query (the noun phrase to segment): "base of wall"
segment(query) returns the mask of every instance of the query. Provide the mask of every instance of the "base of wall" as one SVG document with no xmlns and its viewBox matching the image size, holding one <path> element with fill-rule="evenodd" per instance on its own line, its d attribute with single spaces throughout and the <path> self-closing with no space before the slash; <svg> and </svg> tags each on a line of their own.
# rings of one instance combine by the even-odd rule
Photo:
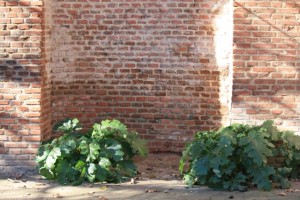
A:
<svg viewBox="0 0 300 200">
<path fill-rule="evenodd" d="M 30 176 L 38 174 L 37 170 L 35 166 L 23 166 L 17 165 L 15 166 L 1 166 L 0 169 L 0 177 L 1 179 L 6 178 L 17 179 L 21 179 L 25 177 L 23 176 Z"/>
</svg>

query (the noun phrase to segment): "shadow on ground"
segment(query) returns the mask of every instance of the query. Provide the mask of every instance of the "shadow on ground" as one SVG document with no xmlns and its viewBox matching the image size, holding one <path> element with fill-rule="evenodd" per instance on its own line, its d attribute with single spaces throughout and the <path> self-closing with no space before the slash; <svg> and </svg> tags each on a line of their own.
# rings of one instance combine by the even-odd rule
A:
<svg viewBox="0 0 300 200">
<path fill-rule="evenodd" d="M 213 191 L 206 187 L 198 187 L 188 188 L 179 180 L 167 180 L 149 179 L 139 180 L 135 185 L 128 182 L 116 185 L 106 184 L 92 184 L 86 183 L 80 186 L 62 186 L 52 182 L 42 179 L 38 175 L 27 177 L 26 182 L 19 180 L 4 179 L 0 180 L 1 199 L 88 199 L 115 200 L 119 199 L 142 200 L 147 199 L 164 200 L 168 199 L 181 200 L 195 199 L 220 200 L 229 199 L 260 200 L 280 199 L 291 200 L 300 200 L 300 192 L 291 192 L 284 190 L 273 190 L 270 192 L 264 192 L 255 190 L 251 190 L 247 192 L 235 192 Z M 293 182 L 293 189 L 300 188 L 300 182 Z M 278 194 L 284 194 L 287 196 L 281 196 Z"/>
<path fill-rule="evenodd" d="M 136 160 L 139 172 L 138 178 L 135 185 L 130 182 L 126 182 L 121 184 L 85 183 L 79 186 L 62 186 L 52 181 L 45 180 L 35 172 L 25 174 L 18 179 L 13 179 L 1 178 L 0 183 L 1 199 L 34 199 L 38 200 L 45 199 L 89 199 L 112 200 L 195 200 L 224 200 L 228 199 L 259 200 L 300 200 L 300 182 L 293 182 L 292 190 L 273 190 L 269 192 L 263 192 L 252 189 L 247 192 L 236 192 L 214 191 L 206 187 L 195 187 L 189 188 L 184 185 L 178 173 L 178 162 L 180 155 L 173 153 L 167 153 L 163 154 L 150 154 L 147 159 L 140 159 Z M 281 197 L 279 194 L 286 195 Z"/>
</svg>

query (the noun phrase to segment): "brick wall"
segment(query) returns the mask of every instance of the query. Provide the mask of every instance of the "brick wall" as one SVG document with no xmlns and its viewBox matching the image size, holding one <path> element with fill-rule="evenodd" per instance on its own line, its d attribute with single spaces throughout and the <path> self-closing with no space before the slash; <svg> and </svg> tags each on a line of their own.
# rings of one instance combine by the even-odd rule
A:
<svg viewBox="0 0 300 200">
<path fill-rule="evenodd" d="M 52 82 L 52 118 L 53 122 L 66 117 L 78 117 L 87 127 L 96 121 L 108 118 L 118 118 L 129 127 L 136 130 L 145 138 L 149 140 L 149 145 L 152 151 L 180 151 L 184 146 L 186 140 L 191 138 L 196 131 L 210 129 L 220 126 L 228 112 L 230 93 L 226 92 L 220 99 L 220 90 L 229 91 L 229 82 L 219 82 L 228 78 L 231 57 L 232 25 L 232 6 L 226 1 L 216 1 L 204 0 L 198 1 L 186 0 L 162 1 L 146 0 L 142 1 L 138 0 L 129 1 L 119 0 L 73 2 L 60 0 L 53 3 L 52 52 L 51 58 Z M 228 26 L 219 26 L 222 22 L 226 22 Z M 223 46 L 225 41 L 229 42 L 229 46 Z M 223 43 L 216 43 L 215 39 L 223 41 Z"/>
<path fill-rule="evenodd" d="M 22 1 L 13 0 L 9 1 L 0 1 L 0 166 L 17 165 L 32 165 L 35 153 L 41 139 L 47 132 L 41 125 L 48 126 L 43 121 L 42 115 L 41 96 L 43 96 L 43 77 L 44 71 L 42 55 L 42 38 L 43 33 L 42 20 L 43 10 L 42 5 L 42 1 L 37 0 L 29 1 Z M 41 130 L 44 130 L 43 134 Z"/>
<path fill-rule="evenodd" d="M 51 110 L 51 57 L 52 53 L 51 44 L 51 37 L 52 39 L 51 33 L 53 21 L 52 20 L 52 5 L 53 1 L 49 1 L 45 0 L 43 6 L 43 10 L 42 27 L 43 35 L 41 43 L 42 53 L 42 58 L 43 64 L 41 69 L 41 73 L 42 77 L 41 84 L 42 89 L 40 106 L 41 104 L 41 122 L 42 120 L 41 128 L 42 140 L 46 140 L 51 138 L 51 117 L 52 119 Z"/>
<path fill-rule="evenodd" d="M 267 119 L 274 119 L 278 125 L 299 132 L 300 91 L 300 7 L 298 1 L 262 1 L 236 0 L 234 4 L 229 0 L 142 0 L 90 0 L 80 1 L 58 0 L 47 1 L 35 0 L 16 0 L 6 1 L 0 0 L 0 148 L 0 166 L 30 164 L 40 141 L 51 137 L 51 124 L 66 117 L 78 117 L 87 128 L 94 123 L 107 118 L 117 118 L 149 140 L 150 151 L 181 151 L 186 141 L 190 139 L 196 131 L 209 129 L 235 122 L 255 124 Z"/>
<path fill-rule="evenodd" d="M 233 87 L 232 122 L 255 123 L 260 123 L 266 119 L 274 119 L 276 123 L 286 129 L 290 129 L 300 134 L 300 39 L 300 2 L 295 0 L 279 1 L 256 1 L 236 0 L 234 6 L 234 22 L 235 26 L 234 31 L 234 76 Z"/>
</svg>

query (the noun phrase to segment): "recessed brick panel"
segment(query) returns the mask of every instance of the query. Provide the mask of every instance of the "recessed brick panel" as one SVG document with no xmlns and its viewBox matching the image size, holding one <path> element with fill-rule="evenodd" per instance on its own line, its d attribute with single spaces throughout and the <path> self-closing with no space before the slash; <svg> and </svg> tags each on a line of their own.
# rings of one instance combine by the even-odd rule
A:
<svg viewBox="0 0 300 200">
<path fill-rule="evenodd" d="M 217 26 L 216 20 L 222 20 L 222 15 L 231 18 L 230 11 L 222 8 L 228 1 L 221 1 L 217 3 L 210 1 L 178 1 L 154 1 L 150 0 L 142 1 L 89 1 L 81 2 L 59 1 L 52 6 L 53 12 L 51 68 L 52 72 L 51 79 L 52 118 L 53 122 L 66 117 L 77 117 L 87 126 L 106 118 L 118 118 L 130 128 L 137 130 L 143 137 L 149 140 L 149 146 L 152 151 L 180 151 L 196 131 L 210 129 L 218 127 L 222 124 L 221 108 L 228 107 L 229 102 L 220 102 L 221 81 L 223 76 L 228 77 L 222 72 L 229 70 L 230 49 L 221 59 L 225 60 L 225 64 L 219 64 L 215 54 L 216 50 L 215 37 L 223 29 Z M 230 33 L 221 37 L 231 40 Z M 232 95 L 228 92 L 225 96 Z"/>
</svg>

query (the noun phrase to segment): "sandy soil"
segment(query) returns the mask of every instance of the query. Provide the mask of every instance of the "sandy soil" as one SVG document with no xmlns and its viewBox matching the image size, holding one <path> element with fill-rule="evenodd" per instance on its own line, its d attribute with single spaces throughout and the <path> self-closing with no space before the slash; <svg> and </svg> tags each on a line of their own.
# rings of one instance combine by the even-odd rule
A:
<svg viewBox="0 0 300 200">
<path fill-rule="evenodd" d="M 292 188 L 288 190 L 283 190 L 275 189 L 269 192 L 264 192 L 253 189 L 246 192 L 235 192 L 213 191 L 206 187 L 197 187 L 189 188 L 184 185 L 180 179 L 178 172 L 178 163 L 179 155 L 175 154 L 155 154 L 150 156 L 146 159 L 137 159 L 138 167 L 140 173 L 136 179 L 135 183 L 129 182 L 115 185 L 111 184 L 107 184 L 95 183 L 96 184 L 85 183 L 79 186 L 61 186 L 54 182 L 48 181 L 39 176 L 34 173 L 30 174 L 23 174 L 17 178 L 4 178 L 0 179 L 0 190 L 1 194 L 0 199 L 61 199 L 89 199 L 112 200 L 128 199 L 129 200 L 186 200 L 221 200 L 232 199 L 255 200 L 300 200 L 300 182 L 292 182 Z"/>
</svg>

